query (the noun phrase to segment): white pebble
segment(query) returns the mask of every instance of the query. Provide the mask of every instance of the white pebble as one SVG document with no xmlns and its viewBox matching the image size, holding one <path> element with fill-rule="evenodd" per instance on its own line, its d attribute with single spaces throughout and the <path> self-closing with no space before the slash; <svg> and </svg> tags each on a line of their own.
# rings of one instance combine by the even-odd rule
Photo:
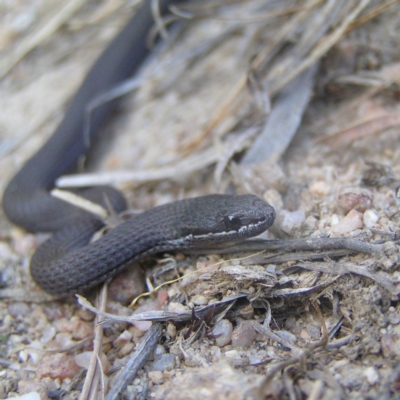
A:
<svg viewBox="0 0 400 400">
<path fill-rule="evenodd" d="M 38 392 L 34 391 L 36 392 L 33 392 L 27 393 L 21 396 L 17 397 L 12 397 L 13 400 L 41 400 L 41 398 Z"/>
<path fill-rule="evenodd" d="M 236 359 L 240 358 L 240 353 L 236 350 L 230 350 L 225 352 L 225 357 L 229 359 Z"/>
<path fill-rule="evenodd" d="M 363 374 L 367 379 L 367 380 L 370 385 L 374 385 L 378 383 L 379 381 L 379 375 L 376 369 L 372 366 L 364 370 Z"/>
<path fill-rule="evenodd" d="M 374 210 L 368 209 L 370 210 L 366 210 L 363 215 L 363 221 L 365 226 L 370 229 L 374 227 L 378 221 L 379 220 L 379 216 L 376 214 Z"/>
<path fill-rule="evenodd" d="M 83 368 L 88 369 L 92 353 L 92 351 L 86 351 L 75 356 L 75 361 L 78 366 Z"/>
<path fill-rule="evenodd" d="M 26 12 L 24 13 L 19 14 L 13 19 L 12 24 L 12 28 L 15 32 L 22 33 L 26 31 L 31 27 L 34 22 L 36 18 L 36 16 L 34 12 Z"/>
<path fill-rule="evenodd" d="M 338 215 L 337 214 L 333 214 L 331 217 L 331 219 L 330 223 L 331 227 L 332 227 L 338 224 L 340 220 L 339 219 Z"/>
<path fill-rule="evenodd" d="M 312 193 L 316 195 L 323 196 L 324 196 L 330 193 L 330 186 L 324 181 L 320 181 L 313 183 L 310 187 L 311 194 Z"/>
<path fill-rule="evenodd" d="M 301 210 L 296 210 L 298 211 L 290 212 L 285 212 L 284 218 L 281 224 L 281 229 L 286 233 L 290 235 L 294 227 L 299 226 L 305 221 L 306 217 L 305 212 Z"/>
<path fill-rule="evenodd" d="M 357 229 L 361 229 L 363 225 L 362 214 L 355 210 L 351 210 L 343 219 L 339 221 L 336 225 L 332 226 L 332 232 L 338 235 L 344 235 L 349 233 Z"/>
<path fill-rule="evenodd" d="M 127 343 L 131 341 L 133 336 L 132 333 L 127 330 L 125 330 L 115 339 L 114 344 L 114 345 L 122 348 Z"/>
<path fill-rule="evenodd" d="M 42 337 L 40 338 L 40 342 L 43 343 L 47 343 L 55 337 L 56 333 L 56 329 L 52 326 L 45 327 L 42 333 Z"/>
<path fill-rule="evenodd" d="M 214 327 L 212 331 L 212 335 L 216 338 L 215 341 L 217 346 L 222 347 L 226 345 L 231 341 L 232 337 L 233 328 L 231 322 L 225 319 L 223 319 L 217 323 Z"/>
<path fill-rule="evenodd" d="M 295 343 L 297 340 L 296 336 L 293 334 L 285 330 L 279 330 L 281 331 L 277 331 L 273 332 L 275 333 L 283 339 L 292 343 Z"/>
<path fill-rule="evenodd" d="M 193 299 L 193 303 L 196 305 L 207 305 L 208 303 L 208 299 L 203 295 L 198 295 Z"/>
</svg>

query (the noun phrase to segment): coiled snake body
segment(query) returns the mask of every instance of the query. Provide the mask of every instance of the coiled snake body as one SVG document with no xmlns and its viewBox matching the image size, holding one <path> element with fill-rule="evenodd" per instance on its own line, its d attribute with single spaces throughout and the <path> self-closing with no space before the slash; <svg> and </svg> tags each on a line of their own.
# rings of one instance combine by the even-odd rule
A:
<svg viewBox="0 0 400 400">
<path fill-rule="evenodd" d="M 87 151 L 83 136 L 86 105 L 97 96 L 107 91 L 133 74 L 147 56 L 146 38 L 152 26 L 152 18 L 149 1 L 145 1 L 141 8 L 107 48 L 92 67 L 70 105 L 63 120 L 54 134 L 38 153 L 32 157 L 10 182 L 4 193 L 3 206 L 5 213 L 12 222 L 32 232 L 53 232 L 54 236 L 38 248 L 31 261 L 31 274 L 35 281 L 47 292 L 59 295 L 80 292 L 96 285 L 122 270 L 127 263 L 147 257 L 158 252 L 179 249 L 209 247 L 217 243 L 238 241 L 259 234 L 272 225 L 275 215 L 273 208 L 253 195 L 234 196 L 222 195 L 213 195 L 184 200 L 151 209 L 125 222 L 92 244 L 88 244 L 94 232 L 103 226 L 103 222 L 86 213 L 49 195 L 49 191 L 58 177 L 74 168 L 78 160 Z M 97 187 L 76 192 L 105 206 L 105 199 L 111 203 L 116 212 L 126 209 L 125 199 L 118 191 L 110 187 Z M 91 142 L 95 139 L 103 123 L 115 105 L 111 102 L 100 106 L 91 113 Z M 169 0 L 159 1 L 160 13 L 166 12 Z"/>
</svg>

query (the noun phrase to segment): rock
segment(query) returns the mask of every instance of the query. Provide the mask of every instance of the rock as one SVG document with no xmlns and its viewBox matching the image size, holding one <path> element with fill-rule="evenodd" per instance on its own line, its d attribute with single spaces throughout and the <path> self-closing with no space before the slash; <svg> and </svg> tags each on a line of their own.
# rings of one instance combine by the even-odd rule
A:
<svg viewBox="0 0 400 400">
<path fill-rule="evenodd" d="M 56 323 L 56 327 L 58 331 L 63 332 L 67 332 L 71 333 L 72 338 L 76 340 L 81 340 L 93 335 L 94 330 L 92 324 L 81 320 L 78 316 L 73 316 L 70 320 L 63 318 L 59 319 Z"/>
<path fill-rule="evenodd" d="M 158 385 L 162 384 L 165 382 L 165 378 L 163 372 L 159 371 L 149 371 L 148 375 L 153 384 Z"/>
<path fill-rule="evenodd" d="M 327 182 L 323 181 L 319 181 L 314 183 L 310 186 L 310 191 L 315 195 L 321 196 L 325 196 L 329 194 L 331 189 L 330 185 Z"/>
<path fill-rule="evenodd" d="M 17 303 L 10 303 L 8 306 L 8 311 L 13 318 L 18 319 L 18 318 L 22 319 L 30 314 L 30 307 L 25 303 L 15 302 Z"/>
<path fill-rule="evenodd" d="M 75 361 L 78 366 L 83 368 L 88 369 L 91 357 L 93 352 L 91 351 L 88 351 L 78 354 L 74 357 Z M 107 358 L 104 353 L 100 353 L 100 357 L 103 371 L 106 372 L 110 370 L 111 366 Z"/>
<path fill-rule="evenodd" d="M 298 211 L 290 212 L 286 212 L 285 211 L 283 220 L 281 224 L 281 229 L 286 233 L 290 235 L 292 232 L 293 228 L 299 226 L 305 221 L 306 217 L 305 212 L 301 210 L 296 210 Z"/>
<path fill-rule="evenodd" d="M 370 229 L 374 227 L 376 227 L 375 226 L 379 219 L 379 217 L 375 211 L 370 209 L 368 210 L 366 210 L 363 215 L 363 222 L 366 227 Z"/>
<path fill-rule="evenodd" d="M 34 392 L 27 393 L 21 396 L 17 397 L 12 397 L 13 400 L 41 400 L 40 394 L 36 391 Z"/>
<path fill-rule="evenodd" d="M 376 369 L 372 366 L 370 366 L 364 370 L 363 374 L 367 379 L 367 380 L 370 385 L 374 385 L 378 383 L 379 381 L 379 375 Z"/>
<path fill-rule="evenodd" d="M 263 382 L 264 376 L 257 374 L 246 374 L 229 366 L 227 363 L 218 363 L 207 368 L 195 369 L 188 369 L 178 376 L 163 384 L 155 394 L 155 400 L 194 400 L 198 399 L 207 400 L 223 399 L 236 400 L 255 399 L 260 397 L 260 388 Z M 278 396 L 273 397 L 278 399 Z"/>
<path fill-rule="evenodd" d="M 48 377 L 54 379 L 58 379 L 62 380 L 66 378 L 72 378 L 79 372 L 80 368 L 76 363 L 74 357 L 63 353 L 58 353 L 54 354 L 46 354 L 43 358 L 39 363 L 36 370 L 36 378 L 41 379 Z"/>
<path fill-rule="evenodd" d="M 338 235 L 344 235 L 349 233 L 357 229 L 358 229 L 362 228 L 363 224 L 363 218 L 362 220 L 363 215 L 357 211 L 353 209 L 341 220 L 336 224 L 337 225 L 332 226 L 332 232 Z"/>
<path fill-rule="evenodd" d="M 203 295 L 198 295 L 193 299 L 193 303 L 196 305 L 203 305 L 203 306 L 208 304 L 208 299 Z"/>
<path fill-rule="evenodd" d="M 150 365 L 150 371 L 163 371 L 168 370 L 168 371 L 172 370 L 175 366 L 176 362 L 175 355 L 173 354 L 163 354 L 157 359 L 152 363 Z"/>
<path fill-rule="evenodd" d="M 359 193 L 347 192 L 338 196 L 337 206 L 341 209 L 346 213 L 353 209 L 360 212 L 364 212 L 369 209 L 372 205 L 372 197 L 363 193 Z"/>
<path fill-rule="evenodd" d="M 256 338 L 257 334 L 252 325 L 252 321 L 241 321 L 234 330 L 232 334 L 232 346 L 236 348 L 237 347 L 241 347 L 246 348 L 250 346 Z"/>
<path fill-rule="evenodd" d="M 124 305 L 128 304 L 136 297 L 142 293 L 146 291 L 145 281 L 143 271 L 138 264 L 133 264 L 132 266 L 118 274 L 112 281 L 109 286 L 109 295 L 111 299 L 120 303 Z"/>
<path fill-rule="evenodd" d="M 127 344 L 129 341 L 130 343 L 133 337 L 132 333 L 127 330 L 125 330 L 113 341 L 114 346 L 121 348 Z"/>
<path fill-rule="evenodd" d="M 232 325 L 230 321 L 226 319 L 222 319 L 215 325 L 212 331 L 212 335 L 215 339 L 215 342 L 217 346 L 222 347 L 226 345 L 231 342 L 233 329 Z"/>
</svg>

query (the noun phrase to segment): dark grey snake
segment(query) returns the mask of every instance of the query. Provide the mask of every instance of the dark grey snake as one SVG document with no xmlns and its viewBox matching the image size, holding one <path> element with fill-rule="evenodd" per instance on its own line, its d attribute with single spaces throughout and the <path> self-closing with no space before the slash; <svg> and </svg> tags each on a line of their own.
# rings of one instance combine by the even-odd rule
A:
<svg viewBox="0 0 400 400">
<path fill-rule="evenodd" d="M 32 258 L 30 267 L 32 276 L 39 286 L 49 293 L 60 295 L 79 292 L 97 285 L 122 270 L 127 263 L 145 258 L 152 254 L 169 250 L 209 247 L 222 242 L 234 242 L 259 234 L 272 225 L 276 216 L 273 208 L 254 195 L 235 196 L 213 195 L 179 201 L 151 209 L 128 220 L 93 243 L 88 244 L 94 232 L 103 226 L 103 222 L 86 213 L 50 196 L 49 191 L 59 176 L 74 169 L 79 159 L 87 150 L 83 136 L 86 107 L 91 100 L 133 75 L 147 55 L 146 38 L 152 26 L 151 1 L 146 1 L 128 24 L 110 44 L 95 63 L 71 103 L 62 122 L 54 134 L 38 153 L 29 160 L 8 185 L 3 195 L 3 207 L 8 219 L 31 232 L 54 232 L 53 237 L 40 246 Z M 127 207 L 123 196 L 112 187 L 98 187 L 75 191 L 79 194 L 105 206 L 108 200 L 118 213 Z M 97 108 L 91 115 L 91 143 L 97 135 L 101 126 L 114 107 L 114 103 L 107 103 Z M 164 0 L 159 2 L 160 12 L 165 13 L 170 1 Z"/>
</svg>

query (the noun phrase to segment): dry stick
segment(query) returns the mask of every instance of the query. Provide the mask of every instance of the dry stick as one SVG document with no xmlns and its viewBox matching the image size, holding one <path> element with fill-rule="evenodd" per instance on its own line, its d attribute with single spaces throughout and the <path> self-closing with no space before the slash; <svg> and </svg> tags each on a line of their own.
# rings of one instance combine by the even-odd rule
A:
<svg viewBox="0 0 400 400">
<path fill-rule="evenodd" d="M 369 21 L 371 19 L 375 17 L 397 2 L 399 1 L 397 0 L 392 0 L 388 2 L 388 3 L 380 5 L 370 11 L 356 20 L 351 24 L 350 25 L 346 31 L 346 33 Z"/>
<path fill-rule="evenodd" d="M 299 251 L 345 249 L 356 252 L 371 254 L 381 251 L 383 245 L 366 243 L 356 239 L 348 238 L 313 238 L 309 239 L 272 240 L 265 240 L 255 239 L 242 242 L 230 247 L 210 249 L 202 249 L 202 254 L 226 254 L 238 252 L 274 251 L 281 251 L 285 252 L 294 251 Z M 193 254 L 198 252 L 192 251 L 189 252 Z"/>
<path fill-rule="evenodd" d="M 102 315 L 98 314 L 97 313 L 96 318 L 95 337 L 93 345 L 93 350 L 89 366 L 84 384 L 79 400 L 88 400 L 92 398 L 97 398 L 98 392 L 98 383 L 100 376 L 100 367 L 98 355 L 101 353 L 102 342 L 103 328 L 103 324 L 101 324 L 104 318 Z M 104 284 L 101 288 L 99 296 L 99 302 L 100 304 L 99 309 L 103 311 L 105 310 L 107 298 L 107 284 Z"/>
<path fill-rule="evenodd" d="M 99 310 L 92 306 L 84 297 L 77 295 L 78 303 L 93 312 L 101 315 L 105 318 L 104 322 L 124 322 L 131 323 L 134 321 L 141 321 L 164 322 L 170 321 L 177 322 L 182 322 L 191 321 L 193 318 L 193 310 L 181 311 L 182 312 L 160 311 L 149 311 L 136 314 L 135 313 L 129 316 L 120 316 L 107 313 Z M 214 313 L 218 313 L 222 310 L 226 310 L 227 304 L 234 302 L 238 299 L 245 298 L 246 294 L 241 294 L 229 298 L 194 310 L 196 318 L 200 319 L 210 311 L 210 309 L 214 310 Z"/>
<path fill-rule="evenodd" d="M 378 272 L 370 271 L 367 264 L 367 266 L 360 265 L 353 263 L 348 262 L 342 263 L 337 263 L 331 262 L 329 263 L 310 263 L 298 264 L 298 268 L 299 267 L 309 270 L 314 270 L 330 274 L 338 274 L 342 275 L 344 274 L 351 273 L 359 275 L 364 276 L 373 280 L 386 289 L 394 295 L 397 296 L 400 294 L 400 290 L 393 281 L 382 273 Z"/>
<path fill-rule="evenodd" d="M 202 132 L 183 148 L 184 155 L 196 149 L 203 140 L 211 134 L 211 133 L 216 127 L 228 114 L 232 106 L 244 89 L 245 89 L 247 81 L 247 72 L 239 80 L 227 96 L 227 100 L 223 101 L 222 106 L 219 108 L 209 124 Z M 260 52 L 251 64 L 251 69 L 257 69 L 264 60 L 283 39 L 290 33 L 300 20 L 306 16 L 306 11 L 302 11 L 287 24 L 283 28 L 274 39 L 270 45 Z M 316 5 L 321 1 L 316 1 L 311 4 Z"/>
<path fill-rule="evenodd" d="M 84 210 L 104 220 L 108 217 L 108 212 L 103 207 L 98 204 L 91 201 L 72 192 L 62 190 L 58 189 L 55 189 L 50 192 L 52 196 Z"/>
<path fill-rule="evenodd" d="M 388 73 L 383 69 L 380 74 L 384 74 L 380 85 L 371 88 L 366 91 L 356 98 L 348 102 L 339 108 L 328 121 L 326 119 L 322 119 L 313 123 L 314 130 L 317 131 L 326 130 L 327 127 L 336 121 L 349 118 L 345 116 L 354 115 L 356 109 L 359 108 L 362 103 L 371 98 L 383 90 L 389 87 L 395 83 L 400 83 L 400 72 L 396 71 L 396 73 L 392 74 Z M 330 135 L 335 134 L 333 133 L 327 132 L 322 135 L 313 141 L 316 142 L 324 141 L 326 136 L 329 140 Z"/>
<path fill-rule="evenodd" d="M 278 11 L 265 13 L 266 14 L 259 13 L 255 16 L 235 15 L 228 17 L 224 17 L 218 14 L 200 13 L 198 14 L 192 13 L 180 7 L 172 6 L 170 7 L 172 13 L 185 19 L 191 19 L 198 18 L 207 17 L 212 20 L 220 21 L 224 21 L 235 22 L 245 24 L 258 22 L 262 22 L 266 21 L 291 14 L 297 13 L 305 9 L 314 7 L 317 4 L 322 2 L 322 0 L 316 0 L 311 3 L 297 7 L 293 6 L 293 7 Z M 220 7 L 220 5 L 216 5 L 216 7 Z M 223 3 L 222 6 L 226 4 Z"/>
<path fill-rule="evenodd" d="M 277 364 L 271 367 L 267 374 L 260 389 L 261 394 L 263 391 L 272 380 L 276 373 L 289 366 L 301 362 L 308 357 L 317 350 L 321 348 L 325 348 L 327 344 L 326 340 L 324 337 L 322 340 L 315 344 L 311 346 L 308 350 L 304 351 L 301 355 L 291 358 L 283 362 Z"/>
<path fill-rule="evenodd" d="M 279 80 L 271 79 L 270 95 L 272 96 L 278 92 L 297 76 L 306 70 L 325 54 L 330 48 L 334 46 L 347 31 L 348 27 L 355 19 L 360 12 L 369 4 L 370 0 L 361 0 L 351 13 L 347 16 L 335 31 L 329 35 L 316 46 L 309 56 L 291 69 Z M 232 105 L 246 85 L 247 79 L 247 74 L 239 79 L 239 81 L 228 98 L 223 104 L 206 129 L 196 138 L 183 149 L 187 153 L 197 147 L 206 137 L 210 135 L 212 131 L 218 124 L 228 113 Z M 261 52 L 252 64 L 252 68 L 256 68 L 261 64 L 263 57 L 272 50 L 270 45 L 267 52 Z M 280 33 L 284 36 L 291 30 L 292 24 L 290 24 Z M 278 43 L 276 39 L 274 44 Z M 297 17 L 304 17 L 302 15 Z"/>
<path fill-rule="evenodd" d="M 106 400 L 118 400 L 121 393 L 126 387 L 135 377 L 138 372 L 146 362 L 154 350 L 161 337 L 162 329 L 162 325 L 159 323 L 154 323 L 142 339 L 135 352 L 131 354 L 127 363 L 118 375 L 114 385 L 110 390 L 105 399 Z"/>
<path fill-rule="evenodd" d="M 349 127 L 319 138 L 318 142 L 322 142 L 334 149 L 348 145 L 361 138 L 378 134 L 391 128 L 400 125 L 400 114 L 388 112 L 387 114 L 364 122 L 358 123 Z"/>
<path fill-rule="evenodd" d="M 254 264 L 267 262 L 270 264 L 277 263 L 281 264 L 282 263 L 302 261 L 303 262 L 307 261 L 311 261 L 321 259 L 328 259 L 343 257 L 349 255 L 353 253 L 353 251 L 345 249 L 344 250 L 338 249 L 340 250 L 331 250 L 320 252 L 306 252 L 284 253 L 279 253 L 275 255 L 269 255 L 264 253 L 261 255 L 256 257 L 252 257 L 249 262 Z M 243 264 L 246 265 L 246 263 Z"/>
<path fill-rule="evenodd" d="M 336 30 L 329 35 L 318 45 L 314 48 L 310 55 L 291 70 L 274 85 L 272 80 L 271 85 L 271 92 L 275 93 L 279 91 L 298 75 L 304 71 L 312 65 L 332 48 L 346 32 L 349 26 L 369 3 L 371 0 L 360 0 L 359 4 L 343 20 Z"/>
<path fill-rule="evenodd" d="M 200 153 L 185 159 L 171 166 L 165 166 L 162 168 L 137 171 L 129 171 L 107 172 L 92 174 L 67 175 L 57 179 L 56 184 L 59 187 L 80 187 L 129 182 L 134 182 L 138 183 L 155 181 L 168 179 L 175 180 L 194 172 L 203 169 L 208 166 L 217 162 L 220 158 L 219 152 L 214 148 L 209 148 Z"/>
<path fill-rule="evenodd" d="M 28 36 L 14 48 L 11 54 L 3 59 L 3 62 L 0 66 L 0 79 L 4 77 L 17 63 L 36 47 L 54 33 L 80 9 L 88 0 L 70 0 L 49 20 L 44 25 Z"/>
</svg>

